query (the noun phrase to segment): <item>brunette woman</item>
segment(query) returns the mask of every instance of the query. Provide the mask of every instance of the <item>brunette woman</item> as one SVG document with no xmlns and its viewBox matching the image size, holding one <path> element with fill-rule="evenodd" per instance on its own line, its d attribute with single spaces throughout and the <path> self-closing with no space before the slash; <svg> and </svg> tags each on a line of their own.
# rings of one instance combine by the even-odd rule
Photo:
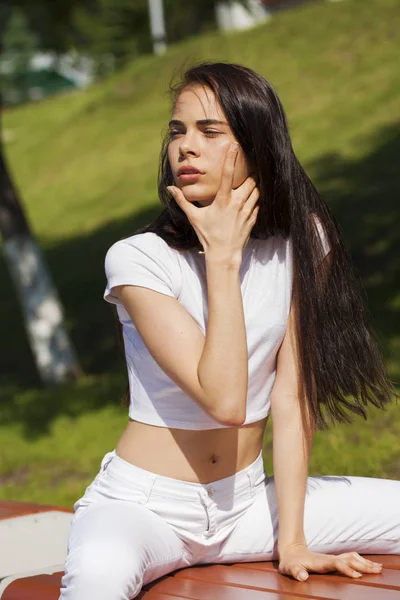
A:
<svg viewBox="0 0 400 600">
<path fill-rule="evenodd" d="M 283 107 L 269 82 L 244 65 L 209 62 L 190 67 L 177 84 L 171 86 L 172 111 L 161 152 L 158 193 L 164 208 L 157 219 L 128 238 L 114 242 L 107 254 L 105 300 L 115 304 L 123 333 L 129 381 L 129 421 L 115 449 L 105 455 L 99 472 L 75 507 L 61 595 L 62 600 L 119 600 L 136 598 L 144 584 L 177 569 L 200 564 L 279 559 L 279 571 L 302 581 L 312 572 L 338 571 L 351 578 L 382 571 L 380 565 L 359 554 L 400 554 L 400 482 L 387 479 L 331 476 L 307 477 L 314 430 L 366 413 L 369 404 L 382 408 L 396 396 L 369 330 L 349 257 L 337 221 L 294 155 Z M 270 414 L 272 418 L 274 478 L 264 471 L 262 452 L 263 433 Z"/>
</svg>

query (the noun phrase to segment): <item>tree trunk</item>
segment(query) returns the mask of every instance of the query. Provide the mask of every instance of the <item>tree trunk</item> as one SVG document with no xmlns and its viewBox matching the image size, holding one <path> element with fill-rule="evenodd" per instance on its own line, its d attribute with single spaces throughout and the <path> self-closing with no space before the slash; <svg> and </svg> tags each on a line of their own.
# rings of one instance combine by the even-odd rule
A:
<svg viewBox="0 0 400 600">
<path fill-rule="evenodd" d="M 3 239 L 4 257 L 13 281 L 22 310 L 25 326 L 40 378 L 47 385 L 59 384 L 80 376 L 82 372 L 65 327 L 62 307 L 49 271 L 39 247 L 32 235 L 7 167 L 5 155 L 1 141 L 1 128 L 0 131 L 0 231 Z"/>
</svg>

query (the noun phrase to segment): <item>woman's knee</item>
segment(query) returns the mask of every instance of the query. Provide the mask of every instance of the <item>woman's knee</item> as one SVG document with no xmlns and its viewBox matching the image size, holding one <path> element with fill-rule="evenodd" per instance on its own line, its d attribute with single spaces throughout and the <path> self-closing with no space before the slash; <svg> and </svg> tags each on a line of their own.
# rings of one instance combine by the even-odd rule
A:
<svg viewBox="0 0 400 600">
<path fill-rule="evenodd" d="M 118 547 L 114 544 L 102 544 L 86 542 L 67 556 L 62 584 L 64 589 L 60 597 L 64 600 L 86 600 L 93 597 L 97 600 L 127 600 L 133 598 L 139 593 L 142 586 L 144 566 L 140 556 L 136 556 L 126 547 Z"/>
</svg>

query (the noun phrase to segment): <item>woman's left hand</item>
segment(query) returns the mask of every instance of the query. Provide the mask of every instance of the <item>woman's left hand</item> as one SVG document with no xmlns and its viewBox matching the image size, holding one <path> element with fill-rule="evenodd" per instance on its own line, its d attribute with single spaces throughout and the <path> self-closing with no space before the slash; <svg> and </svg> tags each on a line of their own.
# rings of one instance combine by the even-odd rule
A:
<svg viewBox="0 0 400 600">
<path fill-rule="evenodd" d="M 305 581 L 308 577 L 308 571 L 322 573 L 337 571 L 347 576 L 354 578 L 358 578 L 364 573 L 372 574 L 381 573 L 382 569 L 382 564 L 365 559 L 356 552 L 350 552 L 337 555 L 331 555 L 311 552 L 305 545 L 296 544 L 288 547 L 280 553 L 279 568 L 280 573 L 291 576 L 300 581 Z"/>
</svg>

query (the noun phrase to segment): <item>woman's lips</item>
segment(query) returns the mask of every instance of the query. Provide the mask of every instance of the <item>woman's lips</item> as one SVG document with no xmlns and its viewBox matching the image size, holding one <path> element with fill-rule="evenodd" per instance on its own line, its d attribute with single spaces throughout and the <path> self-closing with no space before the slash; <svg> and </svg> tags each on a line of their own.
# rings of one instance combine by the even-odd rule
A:
<svg viewBox="0 0 400 600">
<path fill-rule="evenodd" d="M 201 173 L 183 173 L 178 176 L 181 180 L 186 181 L 195 181 L 196 179 L 200 177 Z"/>
</svg>

